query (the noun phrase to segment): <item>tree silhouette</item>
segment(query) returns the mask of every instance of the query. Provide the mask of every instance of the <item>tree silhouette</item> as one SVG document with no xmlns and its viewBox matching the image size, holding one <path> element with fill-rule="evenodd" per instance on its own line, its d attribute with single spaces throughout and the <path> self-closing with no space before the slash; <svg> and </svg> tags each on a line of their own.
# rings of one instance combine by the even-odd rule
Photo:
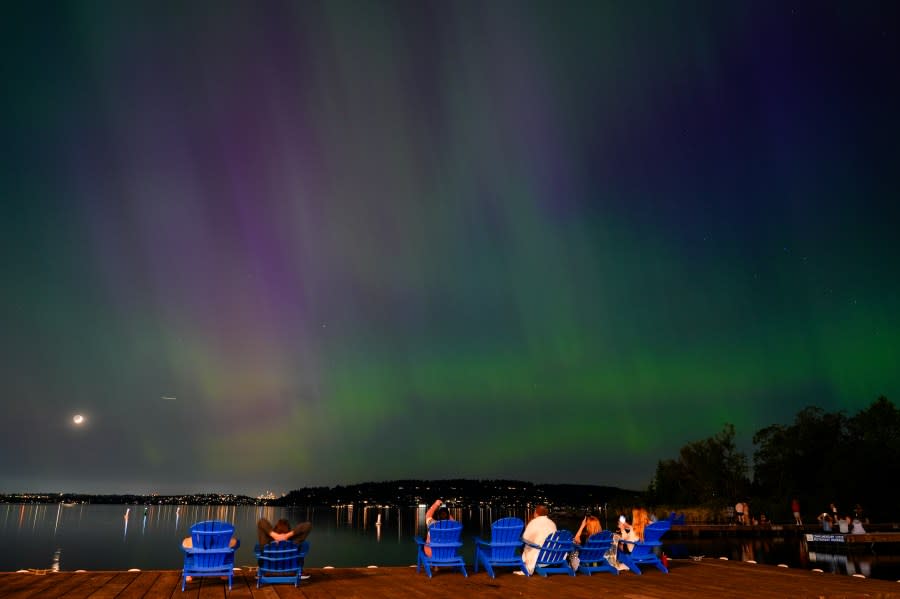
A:
<svg viewBox="0 0 900 599">
<path fill-rule="evenodd" d="M 900 411 L 883 395 L 868 407 L 850 418 L 842 411 L 830 413 L 812 405 L 801 410 L 790 425 L 773 424 L 753 434 L 754 453 L 752 486 L 747 476 L 747 457 L 734 447 L 734 425 L 727 424 L 715 437 L 689 443 L 680 450 L 678 459 L 661 459 L 647 494 L 652 502 L 662 504 L 724 506 L 752 491 L 751 504 L 775 517 L 790 519 L 790 501 L 793 496 L 799 498 L 808 516 L 824 510 L 831 501 L 836 502 L 842 515 L 852 514 L 855 504 L 861 504 L 871 519 L 888 517 L 895 506 L 894 496 L 884 492 L 884 486 L 900 477 Z"/>
<path fill-rule="evenodd" d="M 734 498 L 744 495 L 749 484 L 747 473 L 748 468 L 746 455 L 736 449 L 734 424 L 726 424 L 720 433 L 707 439 L 690 443 L 682 448 L 678 460 L 660 460 L 649 494 L 654 502 L 661 503 L 726 505 Z"/>
</svg>

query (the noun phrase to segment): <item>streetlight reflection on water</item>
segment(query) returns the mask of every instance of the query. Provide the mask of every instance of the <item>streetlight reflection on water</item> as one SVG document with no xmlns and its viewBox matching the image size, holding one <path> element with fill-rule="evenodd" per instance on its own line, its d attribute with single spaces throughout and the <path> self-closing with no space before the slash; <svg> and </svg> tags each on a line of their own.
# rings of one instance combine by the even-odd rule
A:
<svg viewBox="0 0 900 599">
<path fill-rule="evenodd" d="M 243 541 L 236 555 L 237 566 L 255 566 L 256 523 L 261 516 L 274 522 L 283 517 L 293 524 L 304 521 L 313 523 L 307 567 L 407 566 L 415 563 L 416 549 L 413 537 L 424 534 L 425 506 L 343 505 L 330 507 L 218 506 L 194 505 L 155 505 L 139 506 L 79 504 L 68 507 L 58 504 L 0 504 L 0 571 L 58 568 L 64 570 L 180 569 L 184 558 L 179 546 L 194 522 L 214 519 L 232 522 Z M 817 546 L 813 552 L 798 537 L 720 538 L 712 539 L 664 538 L 664 550 L 671 559 L 689 559 L 693 556 L 717 557 L 800 568 L 889 580 L 900 579 L 900 552 L 875 554 L 866 550 L 830 553 Z M 464 524 L 462 555 L 472 556 L 474 536 L 489 536 L 492 521 L 510 515 L 528 520 L 524 509 L 473 506 L 451 508 L 452 516 Z M 132 509 L 142 509 L 141 535 L 127 534 Z M 575 530 L 579 523 L 562 515 L 557 518 L 557 527 Z"/>
</svg>

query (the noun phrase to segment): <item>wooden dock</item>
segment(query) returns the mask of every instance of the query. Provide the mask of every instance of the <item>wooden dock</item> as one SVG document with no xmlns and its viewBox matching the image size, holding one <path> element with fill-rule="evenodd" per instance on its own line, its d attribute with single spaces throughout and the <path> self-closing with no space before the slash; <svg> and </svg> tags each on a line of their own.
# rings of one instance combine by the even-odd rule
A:
<svg viewBox="0 0 900 599">
<path fill-rule="evenodd" d="M 411 568 L 394 567 L 371 569 L 309 569 L 310 578 L 297 587 L 283 585 L 255 588 L 254 572 L 245 570 L 235 574 L 233 590 L 227 591 L 225 582 L 218 579 L 202 579 L 191 584 L 186 592 L 181 592 L 179 571 L 49 573 L 45 574 L 0 573 L 0 598 L 5 599 L 398 599 L 414 598 L 429 599 L 494 598 L 544 599 L 551 596 L 569 599 L 592 599 L 600 597 L 655 599 L 735 598 L 900 599 L 900 582 L 877 580 L 715 559 L 670 560 L 670 574 L 651 568 L 639 576 L 626 571 L 617 576 L 608 573 L 574 577 L 555 575 L 548 578 L 516 576 L 505 570 L 492 580 L 483 571 L 465 578 L 457 572 L 440 571 L 431 579 Z"/>
<path fill-rule="evenodd" d="M 894 532 L 886 532 L 884 533 L 845 534 L 840 533 L 806 533 L 805 538 L 808 543 L 817 543 L 843 545 L 869 545 L 879 543 L 900 543 L 900 533 Z"/>
<path fill-rule="evenodd" d="M 824 533 L 820 526 L 773 525 L 737 526 L 733 525 L 711 524 L 687 524 L 685 525 L 674 525 L 666 534 L 666 539 L 679 538 L 739 537 L 792 536 L 808 537 L 808 535 L 829 535 L 849 537 L 859 537 L 857 541 L 847 541 L 853 543 L 900 543 L 900 530 L 896 524 L 867 525 L 867 533 L 859 535 L 852 535 L 836 532 Z"/>
</svg>

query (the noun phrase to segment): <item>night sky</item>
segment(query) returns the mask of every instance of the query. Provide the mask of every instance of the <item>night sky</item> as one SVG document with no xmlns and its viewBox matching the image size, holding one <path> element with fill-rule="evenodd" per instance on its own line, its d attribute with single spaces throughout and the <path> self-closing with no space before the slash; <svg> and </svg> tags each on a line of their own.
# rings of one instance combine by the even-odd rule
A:
<svg viewBox="0 0 900 599">
<path fill-rule="evenodd" d="M 645 488 L 661 460 L 733 423 L 743 451 L 761 427 L 790 422 L 807 405 L 854 414 L 882 395 L 900 401 L 900 109 L 897 2 L 328 1 L 320 2 L 24 2 L 3 8 L 0 170 L 2 209 L 0 491 L 279 493 L 304 486 L 413 478 L 504 478 Z"/>
</svg>

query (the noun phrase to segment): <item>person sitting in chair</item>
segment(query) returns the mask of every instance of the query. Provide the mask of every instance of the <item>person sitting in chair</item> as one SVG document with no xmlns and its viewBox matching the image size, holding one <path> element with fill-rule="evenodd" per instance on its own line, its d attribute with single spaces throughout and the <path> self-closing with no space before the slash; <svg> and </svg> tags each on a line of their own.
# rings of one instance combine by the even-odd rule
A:
<svg viewBox="0 0 900 599">
<path fill-rule="evenodd" d="M 279 519 L 274 527 L 271 525 L 270 521 L 265 518 L 261 518 L 258 522 L 257 528 L 259 548 L 262 549 L 267 544 L 274 541 L 290 541 L 299 546 L 307 537 L 311 531 L 312 525 L 310 522 L 302 522 L 291 528 L 289 521 L 285 519 Z"/>
<path fill-rule="evenodd" d="M 426 513 L 425 518 L 426 527 L 430 528 L 432 524 L 436 521 L 453 520 L 449 510 L 443 503 L 441 499 L 437 499 L 429 508 Z M 426 556 L 431 557 L 432 555 L 432 551 L 430 545 L 430 533 L 428 533 L 425 538 L 426 543 L 423 549 Z"/>
<path fill-rule="evenodd" d="M 542 546 L 546 538 L 557 531 L 556 524 L 548 517 L 549 511 L 545 505 L 537 505 L 534 512 L 534 516 L 529 522 L 523 532 L 522 539 L 535 545 Z M 535 568 L 540 550 L 530 546 L 526 545 L 522 552 L 522 559 L 529 573 L 533 573 Z M 522 571 L 514 571 L 514 573 L 519 573 Z"/>
<path fill-rule="evenodd" d="M 586 515 L 583 520 L 578 530 L 573 537 L 573 541 L 578 545 L 582 545 L 593 535 L 602 531 L 602 527 L 600 521 L 596 516 L 590 515 Z"/>
<path fill-rule="evenodd" d="M 622 541 L 638 541 L 640 540 L 632 525 L 627 520 L 626 515 L 620 515 L 618 523 L 618 535 Z M 619 551 L 630 553 L 633 548 L 633 543 L 619 543 Z"/>
<path fill-rule="evenodd" d="M 191 549 L 193 547 L 192 540 L 192 536 L 187 536 L 189 537 L 184 538 L 182 544 L 183 548 L 187 549 Z M 237 546 L 238 540 L 233 535 L 229 542 L 229 547 L 233 548 Z M 187 576 L 185 579 L 187 583 L 191 583 L 193 580 L 193 576 Z M 223 579 L 227 579 L 224 576 Z"/>
</svg>

